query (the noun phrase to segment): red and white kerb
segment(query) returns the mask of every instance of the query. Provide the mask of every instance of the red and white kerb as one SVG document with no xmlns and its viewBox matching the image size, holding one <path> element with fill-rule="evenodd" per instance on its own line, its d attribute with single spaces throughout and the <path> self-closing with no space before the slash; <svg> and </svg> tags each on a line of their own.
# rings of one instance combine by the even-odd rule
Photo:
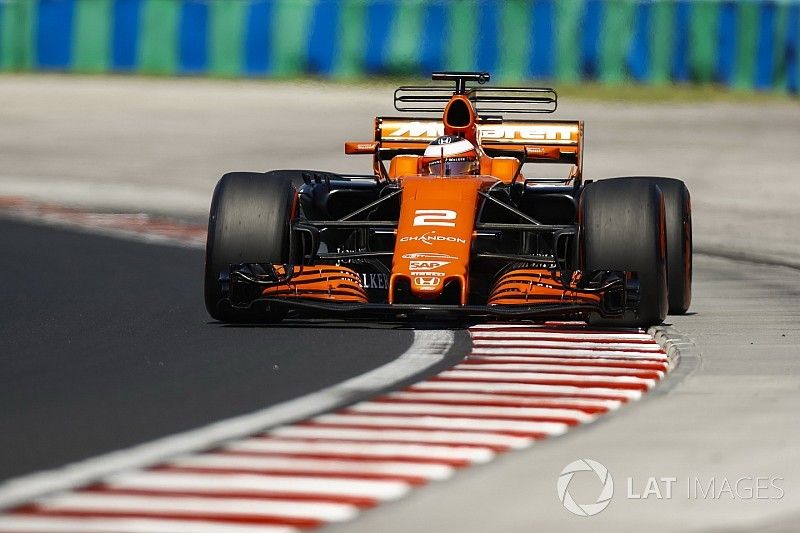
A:
<svg viewBox="0 0 800 533">
<path fill-rule="evenodd" d="M 655 386 L 671 368 L 671 362 L 652 336 L 638 330 L 594 330 L 578 323 L 549 323 L 545 324 L 481 325 L 470 329 L 474 348 L 464 361 L 424 381 L 345 408 L 280 427 L 200 453 L 183 455 L 144 470 L 121 471 L 83 489 L 49 495 L 0 515 L 0 532 L 34 531 L 38 532 L 213 533 L 290 532 L 353 519 L 363 510 L 400 497 L 427 482 L 443 480 L 474 463 L 484 463 L 509 450 L 525 448 L 539 440 L 558 435 L 603 416 L 640 397 Z"/>
</svg>

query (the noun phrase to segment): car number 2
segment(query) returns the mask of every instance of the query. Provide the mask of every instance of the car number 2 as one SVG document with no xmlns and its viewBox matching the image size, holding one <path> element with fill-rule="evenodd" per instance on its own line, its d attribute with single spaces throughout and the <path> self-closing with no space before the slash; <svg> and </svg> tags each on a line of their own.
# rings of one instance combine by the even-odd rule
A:
<svg viewBox="0 0 800 533">
<path fill-rule="evenodd" d="M 413 226 L 430 226 L 455 227 L 455 222 L 449 222 L 456 220 L 457 214 L 455 211 L 450 210 L 428 209 L 416 210 Z"/>
</svg>

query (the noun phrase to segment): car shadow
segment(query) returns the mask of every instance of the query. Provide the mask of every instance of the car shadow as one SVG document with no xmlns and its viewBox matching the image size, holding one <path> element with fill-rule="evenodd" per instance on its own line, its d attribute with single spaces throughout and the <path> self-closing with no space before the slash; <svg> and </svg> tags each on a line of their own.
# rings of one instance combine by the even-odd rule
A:
<svg viewBox="0 0 800 533">
<path fill-rule="evenodd" d="M 417 318 L 413 319 L 388 321 L 384 320 L 368 319 L 298 319 L 286 319 L 278 323 L 238 323 L 234 324 L 219 322 L 211 320 L 206 322 L 207 325 L 223 328 L 242 329 L 342 329 L 369 330 L 373 329 L 388 330 L 464 330 L 480 322 L 481 320 L 447 319 L 424 320 Z"/>
</svg>

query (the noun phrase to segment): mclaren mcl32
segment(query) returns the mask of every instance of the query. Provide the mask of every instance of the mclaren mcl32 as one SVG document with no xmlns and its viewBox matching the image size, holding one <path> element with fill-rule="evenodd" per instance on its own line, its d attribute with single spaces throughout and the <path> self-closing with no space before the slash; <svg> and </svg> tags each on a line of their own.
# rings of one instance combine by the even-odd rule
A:
<svg viewBox="0 0 800 533">
<path fill-rule="evenodd" d="M 482 72 L 433 73 L 434 86 L 400 86 L 393 97 L 396 111 L 414 113 L 411 117 L 376 117 L 372 141 L 345 143 L 345 153 L 371 155 L 372 173 L 357 175 L 308 170 L 225 173 L 213 193 L 208 229 L 205 272 L 205 303 L 210 316 L 224 322 L 273 322 L 292 315 L 399 317 L 429 313 L 518 319 L 583 320 L 596 325 L 647 327 L 662 322 L 668 313 L 685 313 L 691 304 L 692 238 L 689 191 L 681 180 L 664 177 L 620 177 L 587 182 L 583 178 L 583 121 L 531 119 L 532 114 L 556 111 L 557 93 L 547 88 L 485 86 L 490 74 Z M 566 175 L 541 177 L 541 169 L 558 168 L 561 163 Z"/>
</svg>

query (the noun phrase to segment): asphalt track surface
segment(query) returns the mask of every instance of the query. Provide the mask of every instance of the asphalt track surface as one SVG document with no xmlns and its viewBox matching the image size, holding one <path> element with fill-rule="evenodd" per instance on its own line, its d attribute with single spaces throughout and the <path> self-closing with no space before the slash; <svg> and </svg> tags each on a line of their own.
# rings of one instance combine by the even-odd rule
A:
<svg viewBox="0 0 800 533">
<path fill-rule="evenodd" d="M 411 343 L 412 335 L 409 324 L 344 323 L 340 321 L 285 322 L 279 326 L 227 326 L 209 320 L 202 302 L 203 250 L 146 244 L 0 219 L 0 270 L 7 281 L 0 289 L 0 399 L 0 480 L 53 467 L 179 432 L 307 394 L 379 366 L 399 356 Z"/>
<path fill-rule="evenodd" d="M 666 531 L 793 530 L 800 515 L 800 416 L 800 336 L 798 299 L 800 251 L 800 183 L 797 179 L 800 111 L 795 103 L 754 105 L 734 104 L 629 105 L 563 102 L 559 117 L 587 119 L 587 177 L 661 173 L 685 178 L 693 194 L 697 255 L 693 314 L 668 320 L 696 341 L 698 357 L 687 359 L 660 393 L 599 423 L 469 471 L 338 527 L 357 532 L 422 530 L 497 531 L 564 530 Z M 201 304 L 199 252 L 146 245 L 9 222 L 1 233 L 3 285 L 2 321 L 0 397 L 2 427 L 0 465 L 4 477 L 59 464 L 201 424 L 324 386 L 383 363 L 410 343 L 410 332 L 391 326 L 325 324 L 310 328 L 228 328 L 209 324 Z M 308 167 L 364 172 L 368 160 L 341 156 L 341 141 L 368 139 L 373 114 L 391 114 L 391 89 L 201 81 L 39 77 L 5 77 L 0 85 L 1 154 L 0 193 L 105 209 L 167 213 L 202 221 L 214 182 L 224 170 Z M 743 476 L 780 476 L 785 494 L 780 500 L 706 499 L 624 499 L 627 476 L 640 488 L 649 476 L 734 480 Z M 583 456 L 600 460 L 614 473 L 618 491 L 610 508 L 592 519 L 569 516 L 556 499 L 555 481 L 563 465 Z M 279 356 L 279 379 L 269 363 Z"/>
</svg>

